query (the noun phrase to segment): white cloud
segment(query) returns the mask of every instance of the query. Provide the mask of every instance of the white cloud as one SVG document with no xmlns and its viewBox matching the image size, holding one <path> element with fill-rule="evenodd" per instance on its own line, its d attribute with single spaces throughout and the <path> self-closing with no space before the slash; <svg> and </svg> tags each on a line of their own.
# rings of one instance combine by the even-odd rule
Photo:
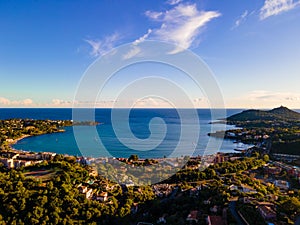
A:
<svg viewBox="0 0 300 225">
<path fill-rule="evenodd" d="M 159 18 L 159 17 L 163 15 L 163 12 L 155 12 L 148 10 L 150 11 L 146 11 L 145 14 L 146 16 L 150 18 L 155 20 Z"/>
<path fill-rule="evenodd" d="M 26 98 L 28 99 L 18 100 L 12 100 L 2 97 L 0 97 L 0 105 L 3 106 L 34 106 L 34 103 L 32 99 Z"/>
<path fill-rule="evenodd" d="M 181 0 L 168 0 L 167 3 L 167 4 L 171 5 L 175 5 L 183 1 Z"/>
<path fill-rule="evenodd" d="M 136 45 L 137 45 L 145 41 L 149 36 L 152 32 L 152 29 L 148 29 L 147 33 L 142 36 L 134 41 L 133 44 L 133 45 L 129 51 L 129 52 L 124 55 L 123 54 L 123 59 L 129 59 L 137 55 L 141 52 L 141 48 L 137 47 Z"/>
<path fill-rule="evenodd" d="M 129 59 L 137 55 L 141 52 L 141 48 L 137 47 L 138 46 L 133 46 L 129 52 L 124 55 L 123 54 L 123 59 Z"/>
<path fill-rule="evenodd" d="M 103 55 L 108 52 L 114 48 L 117 42 L 120 38 L 120 36 L 116 33 L 112 34 L 114 35 L 106 36 L 104 39 L 100 40 L 85 39 L 85 40 L 91 47 L 90 55 L 94 57 L 97 57 Z"/>
<path fill-rule="evenodd" d="M 74 102 L 60 99 L 53 99 L 52 101 L 44 103 L 37 103 L 33 101 L 33 100 L 29 98 L 18 100 L 14 100 L 8 99 L 4 97 L 0 97 L 0 108 L 1 106 L 4 107 L 72 107 Z"/>
<path fill-rule="evenodd" d="M 33 100 L 31 99 L 27 99 L 29 98 L 22 100 L 21 103 L 23 105 L 28 106 L 33 104 Z"/>
<path fill-rule="evenodd" d="M 163 99 L 159 98 L 152 97 L 149 97 L 141 99 L 138 100 L 134 103 L 134 107 L 139 108 L 168 108 L 173 107 L 169 102 Z"/>
<path fill-rule="evenodd" d="M 234 25 L 233 28 L 233 29 L 236 28 L 242 24 L 240 23 L 243 23 L 246 19 L 246 18 L 249 14 L 247 9 L 241 16 L 240 14 L 240 17 L 236 20 Z"/>
<path fill-rule="evenodd" d="M 146 40 L 152 32 L 152 29 L 148 29 L 147 33 L 145 34 L 141 37 L 135 40 L 135 41 L 132 43 L 136 45 Z"/>
<path fill-rule="evenodd" d="M 0 97 L 0 105 L 9 105 L 10 104 L 10 100 L 6 98 L 2 97 Z"/>
<path fill-rule="evenodd" d="M 196 4 L 179 4 L 169 10 L 162 12 L 156 12 L 148 11 L 144 14 L 148 17 L 153 20 L 161 23 L 161 27 L 157 29 L 153 29 L 152 34 L 153 38 L 159 40 L 171 42 L 177 45 L 182 48 L 176 49 L 171 53 L 177 53 L 183 49 L 187 49 L 190 47 L 206 24 L 213 19 L 222 15 L 216 11 L 198 11 Z"/>
<path fill-rule="evenodd" d="M 265 0 L 264 5 L 260 10 L 260 19 L 262 20 L 268 18 L 268 17 L 280 14 L 280 13 L 288 11 L 294 8 L 298 5 L 300 4 L 300 1 L 293 2 L 295 1 L 293 0 Z"/>
<path fill-rule="evenodd" d="M 71 107 L 72 105 L 72 101 L 70 101 L 59 99 L 53 99 L 50 105 L 50 106 L 55 107 Z"/>
</svg>

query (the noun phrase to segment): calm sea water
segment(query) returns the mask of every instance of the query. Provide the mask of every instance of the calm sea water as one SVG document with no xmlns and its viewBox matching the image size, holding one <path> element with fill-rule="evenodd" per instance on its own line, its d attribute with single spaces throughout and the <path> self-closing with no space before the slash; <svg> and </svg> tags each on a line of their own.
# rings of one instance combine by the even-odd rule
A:
<svg viewBox="0 0 300 225">
<path fill-rule="evenodd" d="M 123 157 L 128 157 L 132 154 L 138 154 L 140 158 L 155 158 L 169 156 L 195 155 L 212 154 L 217 151 L 228 152 L 232 152 L 236 146 L 232 141 L 224 140 L 220 149 L 217 147 L 220 140 L 207 135 L 211 130 L 211 113 L 209 109 L 200 109 L 197 111 L 200 125 L 200 130 L 199 139 L 196 141 L 192 138 L 195 131 L 199 126 L 186 119 L 185 124 L 181 123 L 180 117 L 175 109 L 135 109 L 131 111 L 129 119 L 130 128 L 133 136 L 123 135 L 116 136 L 116 129 L 121 130 L 127 126 L 123 120 L 117 121 L 118 128 L 113 127 L 111 120 L 111 109 L 95 109 L 95 120 L 102 123 L 96 127 L 84 126 L 76 127 L 80 131 L 79 136 L 74 137 L 73 127 L 65 127 L 66 132 L 62 133 L 49 134 L 26 138 L 14 145 L 15 149 L 38 152 L 42 151 L 53 152 L 72 155 L 80 155 L 96 157 L 106 156 Z M 72 120 L 72 109 L 35 109 L 0 109 L 0 119 L 17 118 L 43 119 L 60 120 Z M 164 134 L 161 128 L 162 124 L 159 122 L 152 123 L 149 129 L 149 123 L 151 119 L 159 117 L 165 122 L 166 128 L 166 133 Z M 241 109 L 227 109 L 227 117 L 241 111 Z M 183 126 L 187 126 L 185 135 L 178 145 L 181 133 L 182 134 Z M 216 125 L 212 131 L 223 129 L 223 125 Z M 153 138 L 150 140 L 151 133 L 150 128 L 153 128 L 152 132 Z M 129 146 L 121 141 L 124 140 L 132 146 Z M 78 146 L 76 141 L 80 141 L 80 149 Z M 96 135 L 93 130 L 97 131 Z M 162 137 L 161 142 L 158 140 Z M 139 140 L 147 140 L 142 142 Z M 155 148 L 151 148 L 154 144 Z"/>
</svg>

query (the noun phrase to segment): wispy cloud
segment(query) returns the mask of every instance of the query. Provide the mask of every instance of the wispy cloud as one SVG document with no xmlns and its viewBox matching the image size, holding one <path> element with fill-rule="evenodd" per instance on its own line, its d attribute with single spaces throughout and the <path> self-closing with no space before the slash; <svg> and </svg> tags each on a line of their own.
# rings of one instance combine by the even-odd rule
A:
<svg viewBox="0 0 300 225">
<path fill-rule="evenodd" d="M 107 36 L 103 39 L 101 40 L 95 39 L 97 40 L 89 39 L 85 39 L 85 41 L 89 44 L 91 48 L 90 55 L 94 57 L 97 57 L 102 55 L 108 52 L 114 48 L 116 44 L 120 39 L 120 35 L 118 33 L 114 33 L 114 34 Z"/>
<path fill-rule="evenodd" d="M 180 48 L 187 49 L 191 46 L 208 22 L 222 15 L 216 11 L 198 11 L 196 4 L 179 4 L 167 11 L 159 12 L 148 11 L 144 14 L 150 19 L 161 23 L 160 28 L 152 30 L 152 37 L 159 40 L 171 42 L 181 47 L 175 50 L 171 53 L 177 53 L 183 49 Z"/>
<path fill-rule="evenodd" d="M 239 17 L 235 22 L 234 26 L 231 28 L 234 29 L 240 26 L 246 19 L 249 14 L 248 10 L 245 10 L 243 14 L 239 16 Z"/>
<path fill-rule="evenodd" d="M 175 5 L 183 1 L 181 0 L 168 0 L 167 3 L 167 4 L 171 5 Z"/>
<path fill-rule="evenodd" d="M 158 19 L 159 17 L 163 15 L 163 12 L 158 12 L 150 11 L 151 10 L 147 11 L 146 10 L 145 15 L 149 18 L 150 18 L 154 20 Z"/>
<path fill-rule="evenodd" d="M 294 8 L 298 5 L 300 4 L 300 1 L 288 0 L 265 0 L 263 7 L 260 10 L 260 19 L 262 20 L 268 18 L 268 17 L 277 15 L 283 12 L 289 11 L 290 10 Z"/>
<path fill-rule="evenodd" d="M 145 34 L 141 37 L 137 39 L 132 43 L 135 44 L 135 45 L 140 43 L 146 40 L 152 32 L 152 29 L 148 29 L 147 33 Z"/>
<path fill-rule="evenodd" d="M 131 48 L 127 53 L 123 55 L 123 58 L 124 60 L 129 59 L 137 55 L 141 52 L 141 48 L 137 46 L 139 44 L 145 41 L 149 36 L 152 32 L 152 29 L 148 29 L 147 33 L 144 34 L 144 35 L 137 39 L 133 42 L 133 46 L 131 46 Z"/>
<path fill-rule="evenodd" d="M 155 108 L 169 108 L 173 106 L 167 101 L 163 99 L 152 97 L 148 97 L 146 98 L 137 100 L 134 104 L 134 107 L 141 108 L 150 108 L 148 107 Z"/>
<path fill-rule="evenodd" d="M 228 99 L 227 102 L 226 106 L 229 107 L 258 108 L 272 108 L 281 105 L 283 105 L 294 108 L 300 108 L 300 93 L 290 92 L 281 92 L 262 90 L 254 90 L 238 97 L 236 97 L 232 99 Z"/>
<path fill-rule="evenodd" d="M 49 104 L 53 107 L 71 107 L 73 102 L 71 101 L 59 99 L 53 99 L 51 103 Z"/>
<path fill-rule="evenodd" d="M 141 52 L 141 48 L 137 47 L 138 46 L 133 46 L 130 51 L 123 56 L 123 59 L 129 59 L 137 55 Z"/>
<path fill-rule="evenodd" d="M 300 101 L 300 93 L 284 92 L 275 92 L 263 90 L 256 90 L 249 93 L 245 96 L 245 97 L 252 101 L 293 101 Z"/>
</svg>

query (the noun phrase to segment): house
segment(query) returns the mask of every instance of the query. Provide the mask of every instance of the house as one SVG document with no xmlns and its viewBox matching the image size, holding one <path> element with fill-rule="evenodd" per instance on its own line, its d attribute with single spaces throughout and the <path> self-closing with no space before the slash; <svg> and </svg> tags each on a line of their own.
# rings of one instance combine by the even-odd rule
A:
<svg viewBox="0 0 300 225">
<path fill-rule="evenodd" d="M 194 211 L 191 211 L 188 215 L 186 219 L 186 221 L 192 222 L 193 221 L 197 223 L 198 221 L 198 211 L 196 210 L 192 210 Z"/>
<path fill-rule="evenodd" d="M 79 192 L 83 194 L 85 194 L 88 190 L 88 188 L 87 187 L 82 185 L 81 183 L 78 187 Z"/>
<path fill-rule="evenodd" d="M 228 161 L 229 157 L 222 153 L 217 153 L 217 154 L 214 159 L 213 162 L 213 163 L 217 164 L 215 163 L 221 163 L 227 161 Z"/>
<path fill-rule="evenodd" d="M 210 211 L 213 213 L 217 213 L 218 211 L 218 207 L 219 206 L 215 205 L 214 206 L 210 208 Z"/>
<path fill-rule="evenodd" d="M 275 175 L 280 173 L 282 169 L 280 167 L 274 166 L 268 166 L 264 168 L 265 172 L 272 175 Z"/>
<path fill-rule="evenodd" d="M 238 190 L 238 187 L 237 186 L 232 184 L 232 185 L 229 186 L 229 188 L 231 191 Z"/>
<path fill-rule="evenodd" d="M 240 189 L 238 190 L 244 193 L 250 193 L 254 194 L 258 192 L 253 188 L 247 185 L 242 184 L 241 187 L 237 188 Z"/>
<path fill-rule="evenodd" d="M 5 141 L 9 143 L 13 143 L 14 141 L 14 139 L 6 139 Z"/>
<path fill-rule="evenodd" d="M 275 180 L 274 184 L 275 186 L 281 188 L 279 189 L 288 190 L 290 186 L 289 187 L 289 182 L 282 180 Z"/>
<path fill-rule="evenodd" d="M 227 132 L 227 136 L 230 137 L 236 137 L 236 134 L 232 132 Z"/>
<path fill-rule="evenodd" d="M 160 217 L 159 218 L 157 221 L 158 224 L 166 224 L 166 222 L 165 215 L 164 215 Z"/>
<path fill-rule="evenodd" d="M 210 199 L 206 200 L 205 200 L 202 202 L 206 205 L 212 204 L 211 203 Z"/>
<path fill-rule="evenodd" d="M 18 155 L 18 159 L 31 160 L 36 160 L 40 159 L 40 156 L 37 154 L 20 154 L 22 155 Z"/>
<path fill-rule="evenodd" d="M 95 168 L 91 168 L 89 171 L 89 176 L 94 176 L 94 177 L 98 175 L 98 172 Z"/>
<path fill-rule="evenodd" d="M 131 212 L 132 214 L 136 214 L 137 213 L 139 208 L 139 204 L 137 203 L 133 203 L 133 206 L 131 208 Z"/>
<path fill-rule="evenodd" d="M 84 194 L 86 194 L 86 198 L 89 199 L 91 198 L 93 193 L 93 189 L 88 189 L 90 190 L 86 190 L 88 191 Z"/>
<path fill-rule="evenodd" d="M 276 212 L 270 207 L 272 206 L 264 205 L 259 205 L 258 208 L 258 210 L 262 217 L 266 220 L 271 220 L 276 219 Z"/>
<path fill-rule="evenodd" d="M 242 199 L 243 203 L 249 204 L 254 203 L 252 202 L 256 200 L 256 199 L 252 197 L 243 197 Z"/>
<path fill-rule="evenodd" d="M 208 216 L 210 218 L 206 220 L 210 221 L 210 224 L 213 225 L 225 225 L 223 218 L 220 216 L 210 216 L 212 215 Z"/>
<path fill-rule="evenodd" d="M 4 164 L 3 165 L 9 169 L 14 168 L 14 160 L 12 159 L 4 158 L 0 158 L 0 162 Z"/>
<path fill-rule="evenodd" d="M 196 188 L 192 188 L 188 191 L 190 191 L 190 195 L 191 197 L 194 196 L 198 196 L 199 192 L 200 191 Z"/>
<path fill-rule="evenodd" d="M 28 166 L 32 164 L 32 161 L 20 160 L 14 160 L 14 168 L 18 168 L 24 166 Z"/>
<path fill-rule="evenodd" d="M 108 199 L 108 193 L 107 192 L 104 192 L 100 193 L 98 196 L 97 194 L 96 200 L 103 202 L 107 201 Z"/>
<path fill-rule="evenodd" d="M 49 160 L 53 159 L 56 155 L 56 153 L 46 152 L 40 152 L 42 153 L 37 153 L 40 155 L 41 159 L 45 160 Z"/>
</svg>

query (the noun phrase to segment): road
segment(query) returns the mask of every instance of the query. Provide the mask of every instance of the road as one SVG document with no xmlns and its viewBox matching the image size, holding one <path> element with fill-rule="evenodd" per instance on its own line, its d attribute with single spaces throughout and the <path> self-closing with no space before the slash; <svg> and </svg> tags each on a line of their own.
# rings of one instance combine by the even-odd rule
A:
<svg viewBox="0 0 300 225">
<path fill-rule="evenodd" d="M 233 217 L 234 217 L 238 225 L 246 225 L 239 215 L 238 214 L 236 210 L 236 201 L 230 201 L 229 206 L 229 208 Z"/>
</svg>

